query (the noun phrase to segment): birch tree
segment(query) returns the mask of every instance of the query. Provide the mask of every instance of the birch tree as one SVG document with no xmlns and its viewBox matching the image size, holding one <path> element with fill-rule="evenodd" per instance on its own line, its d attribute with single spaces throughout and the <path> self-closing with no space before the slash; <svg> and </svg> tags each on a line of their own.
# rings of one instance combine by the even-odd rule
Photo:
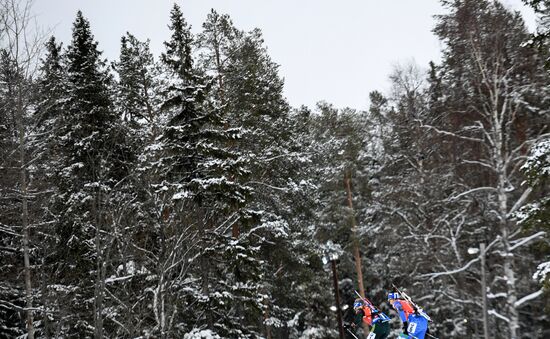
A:
<svg viewBox="0 0 550 339">
<path fill-rule="evenodd" d="M 18 164 L 19 178 L 16 190 L 18 198 L 21 202 L 20 222 L 21 236 L 21 245 L 23 256 L 25 295 L 25 307 L 21 309 L 26 312 L 26 326 L 28 338 L 34 338 L 33 309 L 33 293 L 31 275 L 31 249 L 33 245 L 31 241 L 31 232 L 30 228 L 35 220 L 31 219 L 29 211 L 29 198 L 31 194 L 29 187 L 29 167 L 33 159 L 29 157 L 28 148 L 29 138 L 28 134 L 30 129 L 29 123 L 31 98 L 31 86 L 41 47 L 40 36 L 32 14 L 32 1 L 5 0 L 0 3 L 2 42 L 2 51 L 4 59 L 12 68 L 14 75 L 10 82 L 6 84 L 13 97 L 13 102 L 7 108 L 12 110 L 12 115 L 15 128 L 14 134 L 17 138 L 17 147 L 13 152 L 18 154 Z"/>
<path fill-rule="evenodd" d="M 440 17 L 436 32 L 446 43 L 445 55 L 441 71 L 442 85 L 447 96 L 441 99 L 447 115 L 437 125 L 419 124 L 437 134 L 445 135 L 465 151 L 456 159 L 455 179 L 464 188 L 448 197 L 449 201 L 473 206 L 482 203 L 475 211 L 470 208 L 461 215 L 469 225 L 479 227 L 498 268 L 494 273 L 491 291 L 494 308 L 489 312 L 492 316 L 507 324 L 506 336 L 514 339 L 519 337 L 520 326 L 527 321 L 520 314 L 520 309 L 538 293 L 525 278 L 525 267 L 520 254 L 534 241 L 547 235 L 543 232 L 526 232 L 513 218 L 514 213 L 530 199 L 533 188 L 525 184 L 519 169 L 525 161 L 526 150 L 547 134 L 548 113 L 544 104 L 548 98 L 546 91 L 548 80 L 542 70 L 542 64 L 531 51 L 520 46 L 527 36 L 522 20 L 502 7 L 499 3 L 465 1 L 461 3 L 450 4 L 451 14 Z M 479 259 L 475 258 L 453 270 L 427 275 L 432 278 L 461 273 Z M 474 215 L 478 215 L 478 220 L 472 223 Z"/>
</svg>

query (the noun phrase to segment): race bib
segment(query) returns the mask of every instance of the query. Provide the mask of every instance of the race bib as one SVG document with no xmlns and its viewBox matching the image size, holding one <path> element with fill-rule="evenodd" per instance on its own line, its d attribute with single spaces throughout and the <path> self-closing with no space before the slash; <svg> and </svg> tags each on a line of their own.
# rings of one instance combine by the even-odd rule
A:
<svg viewBox="0 0 550 339">
<path fill-rule="evenodd" d="M 376 338 L 376 334 L 372 332 L 367 336 L 367 339 L 374 339 Z"/>
<path fill-rule="evenodd" d="M 410 333 L 414 333 L 416 332 L 417 324 L 418 323 L 411 322 L 408 324 L 407 331 Z"/>
</svg>

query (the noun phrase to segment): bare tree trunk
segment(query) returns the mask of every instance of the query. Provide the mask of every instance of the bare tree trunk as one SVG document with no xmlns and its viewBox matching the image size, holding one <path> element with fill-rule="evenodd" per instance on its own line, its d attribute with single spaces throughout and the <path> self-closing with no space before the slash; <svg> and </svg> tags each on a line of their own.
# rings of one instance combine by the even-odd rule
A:
<svg viewBox="0 0 550 339">
<path fill-rule="evenodd" d="M 336 261 L 335 260 L 331 260 L 331 265 L 333 273 L 333 285 L 335 297 L 336 306 L 337 310 L 337 320 L 339 332 L 339 337 L 340 339 L 344 339 L 345 338 L 343 325 L 342 320 L 342 316 L 340 304 L 340 296 L 339 291 L 338 276 L 337 272 Z"/>
<path fill-rule="evenodd" d="M 215 47 L 214 45 L 216 63 L 216 67 L 218 75 L 217 77 L 219 88 L 219 99 L 222 106 L 223 107 L 225 103 L 224 85 L 223 80 L 223 75 L 222 73 L 223 71 L 221 63 L 221 53 L 219 44 L 218 44 L 216 38 L 215 40 Z"/>
<path fill-rule="evenodd" d="M 208 263 L 206 259 L 207 258 L 201 257 L 201 261 L 202 281 L 202 292 L 209 300 L 210 298 L 209 282 L 208 269 Z M 207 324 L 209 329 L 213 329 L 214 327 L 214 323 L 213 318 L 211 312 L 207 310 L 207 315 L 206 313 L 207 320 Z"/>
<path fill-rule="evenodd" d="M 499 109 L 499 95 L 501 95 L 498 82 L 496 82 L 492 93 L 492 127 L 494 138 L 493 156 L 495 160 L 495 168 L 497 175 L 497 187 L 498 214 L 501 237 L 501 242 L 503 246 L 504 258 L 504 274 L 506 278 L 507 293 L 507 297 L 506 301 L 509 321 L 509 339 L 518 339 L 517 332 L 519 326 L 519 314 L 516 305 L 517 297 L 516 280 L 514 268 L 514 258 L 511 249 L 510 243 L 508 207 L 508 179 L 506 166 L 507 148 L 507 140 L 510 138 L 509 131 L 503 127 L 510 122 L 505 119 L 508 118 L 505 108 Z"/>
<path fill-rule="evenodd" d="M 501 237 L 501 241 L 503 245 L 504 253 L 504 273 L 506 278 L 507 292 L 507 297 L 506 301 L 507 305 L 509 322 L 509 339 L 518 339 L 517 332 L 519 325 L 519 314 L 516 305 L 517 299 L 516 280 L 514 268 L 514 258 L 511 251 L 507 215 L 507 196 L 505 190 L 504 174 L 500 172 L 499 177 L 498 197 L 499 203 Z"/>
<path fill-rule="evenodd" d="M 160 222 L 161 237 L 160 242 L 161 248 L 158 260 L 159 274 L 159 281 L 153 297 L 154 299 L 153 303 L 156 321 L 160 334 L 160 338 L 162 339 L 166 338 L 166 320 L 165 297 L 166 267 L 169 255 L 168 256 L 167 239 L 167 232 L 166 228 L 170 218 L 170 212 L 168 208 L 164 208 Z"/>
<path fill-rule="evenodd" d="M 272 333 L 271 326 L 267 324 L 265 325 L 266 339 L 272 339 Z M 264 313 L 264 320 L 268 320 L 270 316 L 269 305 L 269 303 L 266 303 L 266 309 Z"/>
<path fill-rule="evenodd" d="M 34 339 L 34 333 L 32 307 L 32 297 L 31 274 L 29 251 L 30 238 L 28 228 L 28 207 L 26 170 L 25 155 L 26 144 L 25 143 L 25 130 L 23 120 L 23 97 L 21 80 L 18 80 L 17 86 L 18 93 L 17 104 L 18 126 L 20 158 L 20 180 L 21 190 L 22 210 L 23 246 L 24 260 L 26 303 L 26 323 L 28 334 L 28 338 Z"/>
<path fill-rule="evenodd" d="M 488 318 L 487 292 L 486 281 L 486 247 L 484 242 L 480 244 L 481 268 L 481 289 L 482 297 L 483 319 L 483 325 L 484 339 L 489 339 Z"/>
<path fill-rule="evenodd" d="M 359 291 L 362 297 L 365 297 L 365 291 L 363 281 L 362 268 L 361 257 L 359 247 L 359 242 L 357 234 L 357 227 L 354 213 L 352 197 L 351 184 L 351 171 L 346 171 L 344 180 L 346 188 L 347 194 L 348 206 L 350 210 L 350 219 L 352 231 L 353 243 L 353 254 L 354 256 L 357 275 Z"/>
<path fill-rule="evenodd" d="M 44 258 L 42 258 L 42 266 L 40 284 L 41 284 L 42 302 L 43 312 L 42 317 L 44 324 L 44 335 L 46 339 L 49 339 L 51 336 L 51 327 L 48 315 L 49 296 L 47 290 L 46 285 L 47 278 L 44 269 L 45 264 L 44 263 Z"/>
<path fill-rule="evenodd" d="M 240 227 L 238 222 L 234 222 L 232 226 L 232 236 L 234 239 L 238 239 L 240 235 Z"/>
<path fill-rule="evenodd" d="M 30 244 L 28 198 L 28 191 L 26 155 L 26 131 L 24 119 L 25 111 L 25 94 L 23 89 L 25 85 L 24 81 L 31 78 L 34 71 L 35 62 L 39 56 L 40 40 L 31 27 L 32 12 L 31 14 L 32 0 L 17 1 L 13 0 L 0 0 L 0 17 L 1 25 L 0 29 L 4 35 L 2 41 L 5 45 L 4 49 L 15 64 L 16 74 L 16 103 L 15 112 L 19 141 L 20 183 L 22 234 L 22 239 L 26 304 L 26 316 L 27 338 L 34 339 L 33 308 L 30 257 Z"/>
<path fill-rule="evenodd" d="M 34 332 L 32 308 L 32 294 L 31 275 L 29 247 L 30 245 L 30 237 L 28 228 L 29 224 L 28 219 L 28 199 L 27 190 L 28 192 L 26 173 L 26 138 L 24 122 L 24 117 L 22 81 L 19 75 L 17 78 L 17 121 L 19 138 L 20 172 L 20 189 L 22 208 L 23 249 L 24 257 L 25 290 L 26 294 L 26 322 L 28 338 L 34 339 Z M 18 14 L 13 14 L 14 23 L 15 41 L 14 52 L 15 56 L 19 56 L 19 44 L 21 32 L 19 28 L 20 23 Z M 19 60 L 15 60 L 18 75 L 22 73 L 21 67 Z M 11 10 L 16 10 L 17 4 L 10 3 L 9 5 Z"/>
<path fill-rule="evenodd" d="M 165 277 L 164 260 L 161 265 L 161 270 L 162 270 L 158 285 L 156 294 L 158 311 L 159 316 L 158 317 L 158 322 L 160 333 L 162 339 L 166 338 L 166 316 L 165 297 L 164 293 Z"/>
<path fill-rule="evenodd" d="M 96 190 L 94 200 L 93 207 L 94 221 L 96 229 L 95 245 L 96 249 L 96 275 L 94 313 L 94 320 L 95 328 L 94 332 L 95 338 L 99 339 L 103 337 L 103 320 L 102 316 L 103 302 L 103 282 L 102 284 L 103 258 L 101 248 L 101 238 L 100 240 L 101 232 L 99 212 L 100 196 L 99 189 Z"/>
<path fill-rule="evenodd" d="M 208 298 L 208 302 L 210 305 L 209 273 L 209 265 L 207 259 L 202 254 L 200 259 L 201 275 L 201 283 L 202 291 L 203 295 Z M 208 309 L 206 315 L 207 321 L 207 325 L 209 329 L 214 329 L 214 323 L 213 319 L 212 314 Z M 206 241 L 205 236 L 204 225 L 199 225 L 200 229 L 199 230 L 199 236 L 202 242 Z"/>
</svg>

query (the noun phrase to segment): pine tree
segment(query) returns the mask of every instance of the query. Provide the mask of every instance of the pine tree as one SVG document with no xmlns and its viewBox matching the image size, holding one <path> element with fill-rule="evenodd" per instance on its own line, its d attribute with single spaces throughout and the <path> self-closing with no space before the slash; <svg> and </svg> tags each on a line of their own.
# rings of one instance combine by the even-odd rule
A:
<svg viewBox="0 0 550 339">
<path fill-rule="evenodd" d="M 236 114 L 235 118 L 246 127 L 254 123 L 261 124 L 261 119 L 271 118 L 276 119 L 283 115 L 288 114 L 288 104 L 281 93 L 284 83 L 278 73 L 278 65 L 271 60 L 263 43 L 262 33 L 258 28 L 244 35 L 236 42 L 236 46 L 232 48 L 233 53 L 227 63 L 225 81 L 228 91 L 227 99 L 229 107 L 228 111 Z"/>
<path fill-rule="evenodd" d="M 141 42 L 128 32 L 121 40 L 120 59 L 114 66 L 118 74 L 119 78 L 117 89 L 118 106 L 121 108 L 123 116 L 126 120 L 133 121 L 143 118 L 151 125 L 154 121 L 157 107 L 156 99 L 156 85 L 155 81 L 156 71 L 154 60 L 149 48 L 149 41 Z"/>
<path fill-rule="evenodd" d="M 67 65 L 66 98 L 63 105 L 62 114 L 59 118 L 59 133 L 58 144 L 53 147 L 59 151 L 60 163 L 55 179 L 58 193 L 54 199 L 52 208 L 56 218 L 56 233 L 57 241 L 54 254 L 50 259 L 56 266 L 56 278 L 64 288 L 58 290 L 57 296 L 62 305 L 59 313 L 62 318 L 66 313 L 72 315 L 64 320 L 73 325 L 68 330 L 69 335 L 89 335 L 102 336 L 105 286 L 105 242 L 107 238 L 104 233 L 108 225 L 105 210 L 110 202 L 108 198 L 114 185 L 125 176 L 124 151 L 120 138 L 123 134 L 117 128 L 119 119 L 114 112 L 111 100 L 111 80 L 91 32 L 89 23 L 79 11 L 74 22 L 72 40 L 65 55 Z M 73 258 L 77 261 L 71 263 L 63 258 Z"/>
<path fill-rule="evenodd" d="M 228 62 L 232 55 L 239 47 L 238 39 L 242 37 L 242 33 L 233 26 L 233 22 L 227 14 L 221 14 L 212 9 L 202 26 L 203 30 L 199 35 L 197 41 L 201 52 L 200 57 L 201 67 L 216 80 L 212 90 L 217 93 L 217 99 L 222 106 L 225 104 L 226 88 L 224 79 Z"/>
</svg>

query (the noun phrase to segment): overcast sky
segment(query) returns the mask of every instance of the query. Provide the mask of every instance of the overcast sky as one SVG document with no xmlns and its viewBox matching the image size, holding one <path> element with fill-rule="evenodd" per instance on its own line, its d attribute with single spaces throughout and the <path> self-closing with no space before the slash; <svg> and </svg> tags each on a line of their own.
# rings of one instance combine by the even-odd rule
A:
<svg viewBox="0 0 550 339">
<path fill-rule="evenodd" d="M 196 34 L 211 8 L 230 15 L 237 28 L 247 30 L 257 27 L 262 29 L 269 52 L 273 60 L 280 65 L 280 73 L 285 79 L 285 94 L 292 106 L 306 105 L 313 107 L 318 100 L 325 100 L 339 107 L 367 108 L 369 92 L 375 89 L 385 91 L 389 88 L 388 76 L 394 64 L 414 59 L 420 66 L 426 66 L 430 60 L 439 61 L 441 45 L 431 32 L 435 22 L 432 15 L 444 13 L 437 0 L 192 0 L 178 0 L 185 17 Z M 127 30 L 142 40 L 150 38 L 152 51 L 158 56 L 163 50 L 163 43 L 168 37 L 169 12 L 174 1 L 166 0 L 37 0 L 34 7 L 41 25 L 51 28 L 55 36 L 66 45 L 70 40 L 72 22 L 79 8 L 90 21 L 92 29 L 100 48 L 111 62 L 118 57 L 121 37 Z M 534 17 L 532 11 L 522 5 L 521 0 L 504 0 L 506 5 L 523 13 L 530 28 L 534 28 Z"/>
</svg>

